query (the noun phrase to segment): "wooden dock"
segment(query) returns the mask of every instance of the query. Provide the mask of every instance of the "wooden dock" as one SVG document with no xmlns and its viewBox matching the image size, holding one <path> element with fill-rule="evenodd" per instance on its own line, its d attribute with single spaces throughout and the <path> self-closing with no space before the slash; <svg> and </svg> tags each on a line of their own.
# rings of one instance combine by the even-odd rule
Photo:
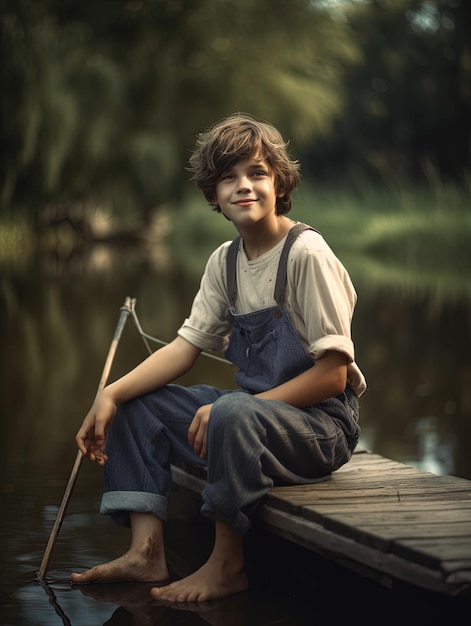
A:
<svg viewBox="0 0 471 626">
<path fill-rule="evenodd" d="M 256 521 L 269 531 L 317 553 L 391 588 L 399 581 L 447 596 L 471 596 L 471 481 L 451 476 L 438 476 L 364 450 L 358 450 L 344 467 L 334 473 L 329 481 L 311 485 L 273 488 L 268 495 Z M 172 466 L 175 483 L 200 493 L 205 485 L 204 468 L 181 468 Z"/>
</svg>

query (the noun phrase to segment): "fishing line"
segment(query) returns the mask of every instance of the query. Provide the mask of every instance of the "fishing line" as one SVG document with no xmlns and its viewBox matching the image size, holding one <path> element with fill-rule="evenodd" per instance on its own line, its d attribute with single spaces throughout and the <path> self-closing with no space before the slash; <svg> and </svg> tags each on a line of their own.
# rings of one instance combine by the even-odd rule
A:
<svg viewBox="0 0 471 626">
<path fill-rule="evenodd" d="M 139 321 L 137 314 L 135 310 L 136 299 L 135 298 L 130 301 L 130 313 L 134 323 L 150 355 L 153 351 L 148 341 L 151 341 L 158 344 L 164 346 L 168 345 L 169 342 L 164 341 L 154 337 L 144 332 Z M 201 352 L 202 355 L 225 364 L 234 365 L 226 359 L 204 351 Z"/>
</svg>

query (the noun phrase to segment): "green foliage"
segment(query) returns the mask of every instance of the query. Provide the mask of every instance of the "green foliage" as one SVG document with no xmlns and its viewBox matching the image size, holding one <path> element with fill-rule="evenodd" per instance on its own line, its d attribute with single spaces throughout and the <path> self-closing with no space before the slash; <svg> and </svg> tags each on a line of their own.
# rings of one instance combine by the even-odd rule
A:
<svg viewBox="0 0 471 626">
<path fill-rule="evenodd" d="M 290 218 L 307 223 L 317 228 L 354 276 L 356 284 L 395 285 L 413 283 L 417 289 L 427 286 L 432 289 L 441 282 L 450 289 L 454 284 L 458 291 L 469 282 L 468 277 L 471 264 L 471 188 L 467 190 L 460 186 L 435 182 L 434 187 L 428 186 L 378 188 L 364 181 L 352 190 L 304 183 L 296 195 Z M 235 237 L 234 227 L 222 215 L 213 213 L 199 198 L 190 196 L 179 212 L 169 239 L 174 257 L 187 271 L 199 275 L 203 270 L 207 257 L 219 243 Z"/>
<path fill-rule="evenodd" d="M 348 191 L 341 188 L 304 184 L 296 195 L 291 218 L 308 223 L 320 230 L 329 244 L 348 269 L 355 285 L 362 294 L 393 290 L 398 293 L 429 294 L 439 303 L 471 297 L 469 270 L 471 266 L 471 189 L 438 181 L 435 177 L 428 187 L 399 186 L 380 189 L 364 181 Z M 198 282 L 209 255 L 220 243 L 234 238 L 236 233 L 232 224 L 221 215 L 212 211 L 196 190 L 186 197 L 178 208 L 167 209 L 168 226 L 154 230 L 146 228 L 146 246 L 130 248 L 130 262 L 146 256 L 149 262 Z M 116 274 L 117 265 L 112 252 L 118 251 L 119 263 L 123 262 L 124 249 L 111 245 L 98 253 L 108 262 L 97 264 L 95 271 L 87 255 L 93 256 L 93 248 L 78 248 L 72 232 L 49 231 L 38 242 L 25 220 L 5 222 L 0 227 L 0 267 L 29 267 L 34 253 L 39 247 L 44 263 L 47 258 L 62 266 L 62 272 L 73 272 L 73 259 L 83 262 L 86 274 L 108 271 L 107 280 L 124 281 L 123 275 Z"/>
<path fill-rule="evenodd" d="M 432 186 L 415 186 L 405 185 L 396 187 L 382 188 L 364 182 L 358 184 L 356 188 L 349 191 L 322 186 L 304 185 L 298 193 L 295 205 L 296 219 L 305 220 L 317 227 L 343 249 L 363 251 L 376 249 L 377 253 L 381 254 L 382 242 L 389 241 L 390 252 L 400 239 L 422 238 L 431 244 L 431 238 L 442 238 L 453 232 L 456 238 L 467 237 L 471 239 L 471 189 L 466 189 L 459 185 L 450 183 Z M 443 189 L 448 190 L 444 196 Z"/>
<path fill-rule="evenodd" d="M 238 109 L 269 118 L 291 137 L 295 145 L 307 145 L 314 136 L 328 129 L 332 116 L 341 110 L 341 63 L 358 56 L 356 44 L 349 40 L 348 32 L 339 33 L 327 15 L 314 14 L 303 0 L 296 0 L 288 6 L 282 0 L 254 2 L 248 0 L 186 1 L 176 3 L 159 0 L 135 2 L 91 3 L 22 0 L 8 3 L 1 22 L 7 67 L 2 78 L 5 110 L 10 123 L 5 132 L 8 148 L 3 190 L 3 210 L 20 198 L 58 199 L 68 201 L 91 197 L 108 199 L 114 181 L 119 180 L 125 202 L 119 208 L 123 213 L 137 208 L 145 216 L 154 206 L 175 196 L 186 175 L 184 168 L 197 131 L 223 115 Z"/>
<path fill-rule="evenodd" d="M 4 268 L 10 264 L 16 266 L 27 266 L 30 262 L 36 246 L 35 238 L 29 226 L 24 219 L 3 221 L 0 225 L 0 267 Z"/>
<path fill-rule="evenodd" d="M 343 183 L 344 176 L 376 175 L 378 180 L 424 178 L 424 163 L 433 162 L 442 177 L 459 179 L 469 167 L 471 53 L 469 43 L 469 3 L 411 0 L 385 1 L 269 0 L 134 0 L 106 2 L 77 2 L 73 0 L 3 0 L 1 22 L 3 71 L 1 75 L 4 159 L 1 183 L 1 212 L 8 213 L 20 205 L 35 223 L 45 204 L 53 202 L 74 203 L 81 201 L 104 204 L 120 216 L 138 215 L 147 220 L 156 206 L 181 199 L 188 188 L 185 166 L 197 132 L 219 118 L 236 110 L 248 111 L 273 122 L 291 143 L 292 152 L 302 160 L 305 178 Z"/>
<path fill-rule="evenodd" d="M 30 3 L 20 0 L 18 11 L 7 12 L 3 19 L 3 45 L 7 52 L 4 79 L 4 108 L 9 124 L 5 131 L 7 147 L 6 180 L 10 182 L 3 188 L 3 201 L 5 206 L 15 197 L 28 198 L 36 194 L 45 199 L 63 194 L 73 196 L 74 192 L 83 192 L 94 178 L 102 163 L 106 165 L 111 146 L 116 145 L 121 117 L 122 96 L 118 69 L 110 59 L 89 51 L 90 32 L 85 24 L 67 24 L 59 26 L 54 18 L 45 11 L 41 3 L 33 9 Z"/>
<path fill-rule="evenodd" d="M 351 67 L 343 86 L 348 98 L 348 106 L 338 119 L 336 136 L 331 140 L 316 142 L 309 154 L 310 169 L 325 177 L 357 168 L 379 180 L 395 176 L 424 182 L 424 163 L 432 162 L 443 178 L 460 181 L 471 166 L 469 138 L 471 133 L 471 2 L 404 0 L 392 2 L 377 0 L 363 3 L 353 2 L 337 3 L 336 15 L 348 20 L 352 37 L 361 44 L 364 62 Z"/>
</svg>

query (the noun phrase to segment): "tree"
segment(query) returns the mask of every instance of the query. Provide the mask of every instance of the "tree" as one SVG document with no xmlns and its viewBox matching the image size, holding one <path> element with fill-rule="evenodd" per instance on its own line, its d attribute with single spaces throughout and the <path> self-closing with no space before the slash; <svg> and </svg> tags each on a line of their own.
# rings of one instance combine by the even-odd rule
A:
<svg viewBox="0 0 471 626">
<path fill-rule="evenodd" d="M 358 51 L 348 28 L 341 28 L 326 15 L 313 10 L 309 1 L 253 0 L 138 0 L 78 3 L 74 0 L 16 0 L 3 3 L 2 28 L 5 66 L 1 81 L 5 124 L 1 134 L 7 147 L 2 186 L 3 211 L 22 201 L 35 201 L 37 210 L 45 201 L 111 198 L 122 210 L 137 207 L 144 215 L 158 204 L 176 196 L 187 175 L 184 168 L 197 131 L 234 110 L 245 110 L 275 123 L 292 142 L 293 150 L 309 145 L 313 138 L 327 132 L 335 115 L 340 113 L 343 104 L 342 89 L 345 67 L 358 61 Z"/>
<path fill-rule="evenodd" d="M 312 170 L 324 175 L 333 170 L 337 175 L 348 170 L 404 180 L 423 180 L 432 167 L 442 177 L 461 180 L 470 167 L 471 125 L 471 4 L 457 0 L 400 0 L 393 2 L 376 0 L 362 3 L 346 2 L 338 9 L 349 23 L 355 40 L 361 43 L 364 61 L 351 69 L 346 78 L 345 90 L 347 102 L 341 116 L 337 117 L 335 133 L 312 148 L 309 155 Z"/>
</svg>

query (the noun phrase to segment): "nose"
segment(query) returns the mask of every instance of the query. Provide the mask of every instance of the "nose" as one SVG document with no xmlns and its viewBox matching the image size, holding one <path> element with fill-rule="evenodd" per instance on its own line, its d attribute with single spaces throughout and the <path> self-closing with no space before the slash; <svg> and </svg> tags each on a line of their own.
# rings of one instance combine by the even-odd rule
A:
<svg viewBox="0 0 471 626">
<path fill-rule="evenodd" d="M 252 188 L 251 184 L 250 179 L 248 176 L 242 175 L 244 176 L 240 176 L 237 180 L 237 185 L 236 189 L 237 193 L 241 193 L 248 191 Z"/>
</svg>

